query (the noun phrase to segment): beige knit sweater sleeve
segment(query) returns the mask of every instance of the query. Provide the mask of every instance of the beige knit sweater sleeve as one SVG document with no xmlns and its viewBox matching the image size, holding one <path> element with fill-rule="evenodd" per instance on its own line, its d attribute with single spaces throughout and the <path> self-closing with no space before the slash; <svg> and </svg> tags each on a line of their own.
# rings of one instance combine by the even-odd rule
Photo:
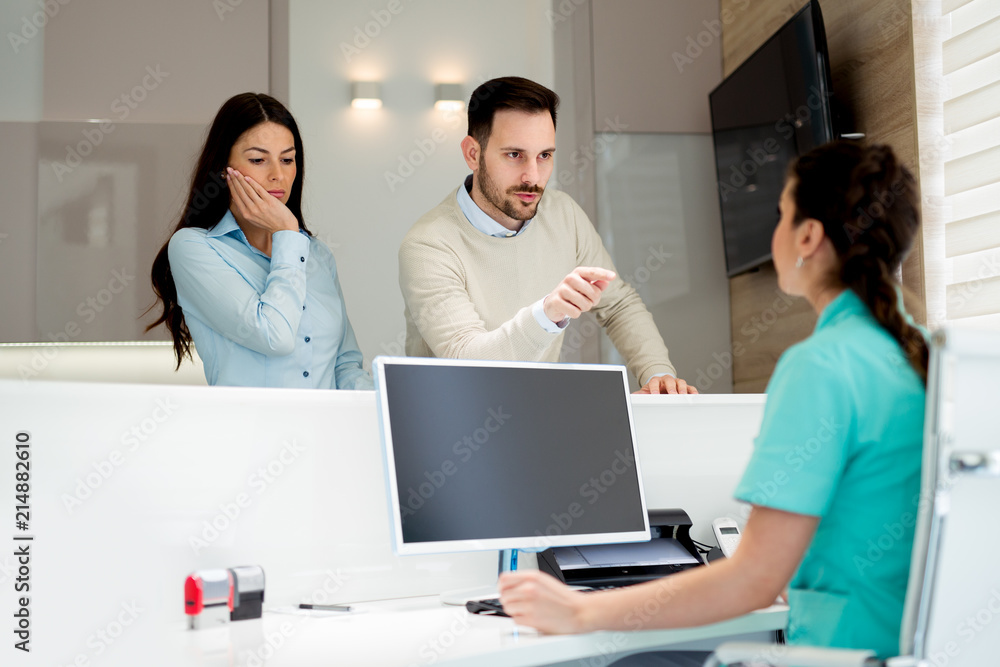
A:
<svg viewBox="0 0 1000 667">
<path fill-rule="evenodd" d="M 618 277 L 606 289 L 594 311 L 596 317 L 625 361 L 628 368 L 643 386 L 655 375 L 667 373 L 676 377 L 676 371 L 669 358 L 667 349 L 652 316 L 633 287 Z M 618 273 L 596 230 L 582 209 L 573 201 L 573 209 L 577 231 L 579 265 L 606 267 Z"/>
</svg>

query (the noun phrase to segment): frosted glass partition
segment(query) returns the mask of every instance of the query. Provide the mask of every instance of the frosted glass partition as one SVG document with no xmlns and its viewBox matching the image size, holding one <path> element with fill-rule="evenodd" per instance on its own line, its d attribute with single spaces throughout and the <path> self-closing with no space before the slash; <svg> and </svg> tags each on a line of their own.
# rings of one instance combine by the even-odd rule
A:
<svg viewBox="0 0 1000 667">
<path fill-rule="evenodd" d="M 650 134 L 603 134 L 596 137 L 596 161 L 598 228 L 622 278 L 634 286 L 650 310 L 666 342 L 679 375 L 706 393 L 732 393 L 732 366 L 728 284 L 725 273 L 724 251 L 710 135 Z M 610 341 L 603 341 L 601 354 L 607 362 L 620 363 L 620 358 Z"/>
<path fill-rule="evenodd" d="M 122 341 L 165 337 L 161 330 L 147 337 L 142 330 L 150 318 L 141 315 L 153 301 L 149 275 L 152 260 L 174 225 L 186 195 L 187 184 L 205 131 L 203 124 L 118 124 L 107 122 L 43 122 L 38 125 L 39 138 L 37 216 L 36 312 L 37 340 L 65 342 Z"/>
</svg>

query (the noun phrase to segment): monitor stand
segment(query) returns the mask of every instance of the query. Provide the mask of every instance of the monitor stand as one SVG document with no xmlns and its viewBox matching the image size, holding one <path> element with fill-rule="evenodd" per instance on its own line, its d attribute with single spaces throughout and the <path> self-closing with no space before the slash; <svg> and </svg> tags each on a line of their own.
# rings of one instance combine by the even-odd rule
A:
<svg viewBox="0 0 1000 667">
<path fill-rule="evenodd" d="M 492 586 L 486 586 L 445 591 L 440 594 L 441 604 L 463 606 L 470 600 L 490 599 L 499 597 L 498 587 L 496 583 Z M 517 549 L 499 551 L 498 576 L 507 571 L 513 571 L 517 569 L 517 558 L 518 550 Z"/>
</svg>

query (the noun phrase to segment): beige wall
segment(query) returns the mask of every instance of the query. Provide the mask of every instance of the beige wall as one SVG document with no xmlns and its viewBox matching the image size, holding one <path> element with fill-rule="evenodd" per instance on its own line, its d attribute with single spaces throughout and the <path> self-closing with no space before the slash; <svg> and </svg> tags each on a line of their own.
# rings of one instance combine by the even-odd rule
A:
<svg viewBox="0 0 1000 667">
<path fill-rule="evenodd" d="M 69 2 L 45 25 L 44 120 L 116 119 L 120 122 L 204 123 L 210 120 L 223 102 L 234 94 L 248 91 L 267 92 L 269 84 L 268 0 L 221 0 L 215 3 L 204 0 L 171 0 L 167 2 L 125 0 L 102 0 L 98 2 Z M 137 91 L 136 86 L 150 87 L 159 81 L 154 90 Z M 147 67 L 160 75 L 152 78 Z"/>
<path fill-rule="evenodd" d="M 709 133 L 711 128 L 707 94 L 721 81 L 721 52 L 718 41 L 723 25 L 716 8 L 706 4 L 684 0 L 594 0 L 593 5 L 593 66 L 595 131 L 603 131 L 606 120 L 620 115 L 629 119 L 629 132 Z"/>
<path fill-rule="evenodd" d="M 821 0 L 820 4 L 826 28 L 834 95 L 848 103 L 853 112 L 856 131 L 865 133 L 869 141 L 889 143 L 910 168 L 917 172 L 916 109 L 910 0 Z M 773 265 L 769 263 L 756 272 L 730 279 L 733 345 L 742 344 L 744 352 L 734 360 L 734 387 L 737 392 L 762 392 L 779 356 L 789 345 L 810 335 L 816 318 L 802 299 L 790 303 L 780 296 Z M 770 0 L 761 3 L 748 0 L 721 0 L 722 11 L 734 11 L 738 18 L 722 29 L 723 70 L 727 76 L 805 4 L 805 0 Z M 904 283 L 922 305 L 924 298 L 922 245 L 917 244 L 904 266 Z"/>
</svg>

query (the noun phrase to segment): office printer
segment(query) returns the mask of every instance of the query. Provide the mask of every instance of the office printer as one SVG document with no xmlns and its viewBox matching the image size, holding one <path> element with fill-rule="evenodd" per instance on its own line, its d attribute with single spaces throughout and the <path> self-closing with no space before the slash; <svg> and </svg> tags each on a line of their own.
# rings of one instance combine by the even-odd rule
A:
<svg viewBox="0 0 1000 667">
<path fill-rule="evenodd" d="M 538 554 L 538 568 L 558 578 L 566 584 L 599 588 L 623 586 L 645 582 L 688 569 L 704 565 L 703 561 L 689 534 L 692 522 L 686 512 L 680 509 L 649 510 L 651 537 L 650 542 L 623 543 L 550 548 Z"/>
</svg>

